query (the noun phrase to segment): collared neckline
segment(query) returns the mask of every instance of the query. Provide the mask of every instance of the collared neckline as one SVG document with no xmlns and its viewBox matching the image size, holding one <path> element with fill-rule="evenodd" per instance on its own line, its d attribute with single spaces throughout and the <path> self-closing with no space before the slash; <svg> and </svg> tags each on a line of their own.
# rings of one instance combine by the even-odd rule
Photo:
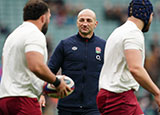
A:
<svg viewBox="0 0 160 115">
<path fill-rule="evenodd" d="M 34 27 L 34 28 L 39 30 L 40 31 L 38 27 L 34 24 L 33 23 L 28 21 L 24 21 L 22 25 L 28 25 Z"/>
<path fill-rule="evenodd" d="M 79 34 L 79 31 L 76 36 L 77 38 L 83 41 L 92 41 L 95 35 L 94 32 L 91 38 L 87 38 L 83 37 Z"/>
<path fill-rule="evenodd" d="M 132 26 L 140 31 L 143 31 L 139 29 L 135 23 L 129 20 L 127 20 L 126 23 L 130 23 Z"/>
</svg>

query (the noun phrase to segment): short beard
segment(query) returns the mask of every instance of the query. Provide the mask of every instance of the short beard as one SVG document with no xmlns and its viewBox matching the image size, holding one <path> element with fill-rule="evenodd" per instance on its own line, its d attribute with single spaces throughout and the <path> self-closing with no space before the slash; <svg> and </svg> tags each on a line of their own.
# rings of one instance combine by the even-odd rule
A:
<svg viewBox="0 0 160 115">
<path fill-rule="evenodd" d="M 46 22 L 42 27 L 42 28 L 41 32 L 45 35 L 47 32 L 48 28 L 48 24 Z"/>
<path fill-rule="evenodd" d="M 142 32 L 144 32 L 144 33 L 149 31 L 150 25 L 150 23 L 148 23 L 144 28 L 143 26 Z"/>
<path fill-rule="evenodd" d="M 91 32 L 92 31 L 86 32 L 79 31 L 82 35 L 86 36 L 90 34 Z"/>
</svg>

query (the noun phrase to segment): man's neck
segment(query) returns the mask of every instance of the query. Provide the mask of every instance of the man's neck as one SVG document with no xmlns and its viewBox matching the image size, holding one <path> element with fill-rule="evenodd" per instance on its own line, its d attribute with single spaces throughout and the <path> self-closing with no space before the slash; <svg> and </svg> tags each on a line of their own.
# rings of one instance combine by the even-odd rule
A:
<svg viewBox="0 0 160 115">
<path fill-rule="evenodd" d="M 26 21 L 33 23 L 36 27 L 37 25 L 37 28 L 41 31 L 42 28 L 42 24 L 37 20 L 28 20 Z"/>
<path fill-rule="evenodd" d="M 81 34 L 79 31 L 79 33 L 81 37 L 90 39 L 93 35 L 93 32 L 87 35 Z"/>
<path fill-rule="evenodd" d="M 144 26 L 144 22 L 141 20 L 132 16 L 127 19 L 130 21 L 131 21 L 136 24 L 137 27 L 141 30 L 142 30 Z"/>
</svg>

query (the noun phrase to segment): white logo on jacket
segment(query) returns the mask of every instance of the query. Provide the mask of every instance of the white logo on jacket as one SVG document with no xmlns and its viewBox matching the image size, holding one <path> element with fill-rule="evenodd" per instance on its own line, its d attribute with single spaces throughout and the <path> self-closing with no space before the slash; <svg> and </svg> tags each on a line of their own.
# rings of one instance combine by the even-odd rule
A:
<svg viewBox="0 0 160 115">
<path fill-rule="evenodd" d="M 73 45 L 72 50 L 74 50 L 74 51 L 78 49 L 78 47 L 74 46 Z"/>
<path fill-rule="evenodd" d="M 100 61 L 101 61 L 101 59 L 100 55 L 96 55 L 96 59 Z"/>
</svg>

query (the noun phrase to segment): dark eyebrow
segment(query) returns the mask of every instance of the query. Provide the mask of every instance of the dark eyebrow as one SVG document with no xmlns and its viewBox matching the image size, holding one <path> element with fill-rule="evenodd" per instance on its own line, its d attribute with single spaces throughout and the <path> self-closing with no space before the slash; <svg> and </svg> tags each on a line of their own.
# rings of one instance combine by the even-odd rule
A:
<svg viewBox="0 0 160 115">
<path fill-rule="evenodd" d="M 87 19 L 81 18 L 78 19 L 80 20 L 84 19 L 82 20 L 92 21 L 92 19 L 90 18 L 85 18 Z"/>
</svg>

